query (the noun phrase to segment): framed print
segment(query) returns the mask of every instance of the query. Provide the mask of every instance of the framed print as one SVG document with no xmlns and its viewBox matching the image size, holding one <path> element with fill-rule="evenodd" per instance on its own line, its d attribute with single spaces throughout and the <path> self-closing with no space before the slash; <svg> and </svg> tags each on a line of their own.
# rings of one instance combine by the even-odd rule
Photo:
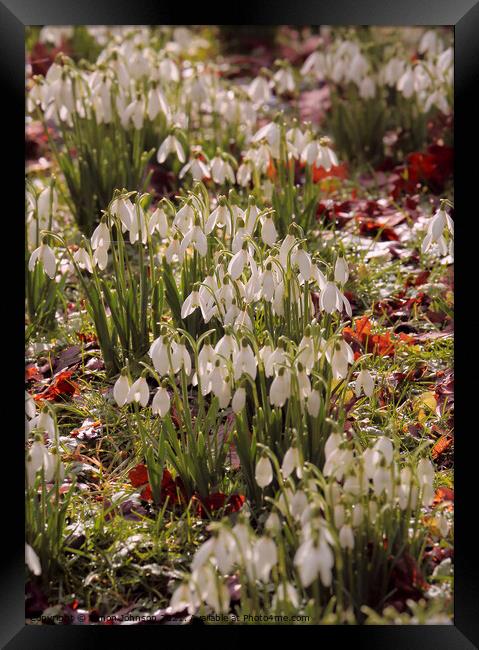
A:
<svg viewBox="0 0 479 650">
<path fill-rule="evenodd" d="M 15 215 L 3 232 L 9 248 L 23 247 L 24 321 L 9 324 L 8 347 L 24 353 L 25 437 L 5 436 L 5 540 L 12 548 L 4 557 L 3 643 L 6 648 L 92 645 L 128 626 L 134 635 L 159 627 L 180 633 L 199 626 L 211 634 L 260 634 L 271 625 L 301 630 L 320 625 L 320 640 L 353 634 L 352 643 L 391 648 L 475 648 L 478 642 L 474 483 L 475 330 L 473 273 L 475 164 L 465 152 L 474 151 L 479 9 L 476 3 L 338 3 L 328 8 L 310 3 L 238 8 L 238 15 L 190 10 L 178 12 L 148 2 L 84 5 L 2 0 L 2 78 L 6 96 L 5 133 L 13 137 L 6 150 L 5 214 Z M 8 385 L 4 407 L 16 431 L 16 409 L 10 395 L 20 396 L 17 358 L 4 369 Z M 22 314 L 22 305 L 12 308 L 7 277 L 4 305 L 8 313 Z M 455 251 L 459 262 L 459 289 L 455 288 Z M 25 159 L 19 146 L 20 131 L 25 135 Z"/>
</svg>

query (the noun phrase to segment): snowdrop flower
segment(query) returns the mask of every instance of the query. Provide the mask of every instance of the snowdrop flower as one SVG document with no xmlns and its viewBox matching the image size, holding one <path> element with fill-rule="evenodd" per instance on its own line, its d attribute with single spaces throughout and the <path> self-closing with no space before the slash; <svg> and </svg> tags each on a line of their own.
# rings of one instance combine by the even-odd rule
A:
<svg viewBox="0 0 479 650">
<path fill-rule="evenodd" d="M 248 374 L 254 381 L 257 373 L 257 360 L 251 348 L 248 344 L 246 339 L 243 339 L 241 343 L 241 348 L 233 362 L 234 368 L 234 377 L 235 381 L 238 381 L 244 373 Z"/>
<path fill-rule="evenodd" d="M 291 375 L 290 370 L 284 367 L 280 367 L 271 385 L 270 390 L 269 399 L 272 406 L 283 407 L 291 393 Z"/>
<path fill-rule="evenodd" d="M 52 250 L 45 240 L 36 250 L 35 248 L 30 257 L 28 267 L 32 272 L 37 262 L 41 262 L 45 272 L 51 280 L 55 277 L 56 267 L 56 261 L 55 256 Z"/>
<path fill-rule="evenodd" d="M 299 453 L 298 449 L 295 447 L 290 447 L 285 454 L 281 468 L 281 472 L 284 479 L 286 480 L 296 468 L 300 469 L 301 465 Z"/>
<path fill-rule="evenodd" d="M 269 81 L 263 76 L 258 76 L 250 83 L 247 91 L 249 96 L 254 103 L 258 105 L 261 104 L 265 104 L 269 102 L 271 98 L 271 93 Z"/>
<path fill-rule="evenodd" d="M 278 555 L 276 546 L 274 542 L 271 538 L 265 536 L 256 541 L 253 547 L 252 554 L 252 562 L 256 576 L 264 583 L 268 582 L 271 570 L 278 562 Z"/>
<path fill-rule="evenodd" d="M 53 440 L 55 436 L 55 422 L 46 409 L 43 409 L 38 415 L 34 415 L 29 423 L 29 433 L 33 432 L 33 430 L 37 429 L 42 432 L 45 432 L 50 440 Z"/>
<path fill-rule="evenodd" d="M 217 155 L 211 161 L 210 167 L 211 171 L 211 175 L 215 183 L 223 185 L 227 179 L 231 184 L 235 184 L 235 177 L 233 169 L 230 163 L 229 163 L 224 159 L 221 156 Z"/>
<path fill-rule="evenodd" d="M 264 126 L 259 129 L 254 135 L 251 142 L 259 142 L 262 140 L 266 140 L 271 148 L 271 151 L 274 158 L 279 158 L 280 130 L 280 125 L 276 122 L 270 122 Z"/>
<path fill-rule="evenodd" d="M 454 225 L 452 220 L 444 208 L 442 207 L 436 211 L 436 212 L 431 219 L 428 228 L 427 233 L 423 241 L 421 249 L 423 253 L 427 252 L 429 250 L 433 243 L 438 243 L 443 254 L 447 254 L 447 248 L 443 234 L 444 230 L 448 230 L 452 235 L 454 231 Z"/>
<path fill-rule="evenodd" d="M 159 233 L 160 237 L 165 238 L 168 236 L 169 231 L 168 218 L 165 212 L 162 208 L 157 207 L 153 213 L 152 213 L 148 222 L 148 231 L 150 235 L 153 235 L 156 230 Z"/>
<path fill-rule="evenodd" d="M 227 205 L 225 197 L 221 196 L 218 201 L 218 206 L 211 213 L 207 220 L 205 230 L 209 234 L 217 227 L 221 228 L 226 227 L 226 231 L 227 235 L 230 235 L 232 230 L 231 215 L 229 208 Z"/>
<path fill-rule="evenodd" d="M 411 98 L 415 91 L 415 77 L 413 68 L 408 68 L 402 75 L 399 79 L 397 83 L 397 89 L 402 93 L 405 98 Z"/>
<path fill-rule="evenodd" d="M 291 605 L 296 609 L 299 607 L 299 598 L 296 590 L 291 583 L 287 582 L 288 583 L 281 583 L 278 585 L 276 593 L 273 597 L 272 605 L 275 609 L 279 603 L 287 603 Z"/>
<path fill-rule="evenodd" d="M 295 83 L 293 74 L 291 68 L 283 66 L 275 73 L 273 77 L 276 87 L 277 93 L 282 94 L 287 92 L 291 93 L 295 91 Z"/>
<path fill-rule="evenodd" d="M 201 227 L 199 218 L 196 218 L 193 227 L 185 235 L 180 246 L 180 253 L 183 257 L 187 248 L 191 245 L 198 252 L 201 257 L 205 257 L 208 249 L 207 238 Z"/>
<path fill-rule="evenodd" d="M 155 81 L 148 94 L 147 101 L 147 113 L 150 120 L 153 121 L 161 111 L 167 116 L 169 115 L 169 109 L 164 96 L 162 92 L 158 86 Z"/>
<path fill-rule="evenodd" d="M 193 157 L 182 168 L 179 173 L 179 179 L 183 178 L 187 172 L 190 172 L 192 176 L 194 181 L 201 181 L 205 179 L 210 179 L 210 174 L 209 169 L 206 163 L 198 157 Z"/>
<path fill-rule="evenodd" d="M 262 227 L 261 235 L 263 242 L 269 246 L 273 246 L 277 240 L 278 234 L 271 216 L 268 216 L 264 221 Z"/>
<path fill-rule="evenodd" d="M 313 389 L 306 399 L 306 409 L 308 413 L 311 417 L 317 417 L 319 413 L 321 401 L 319 392 L 317 389 Z"/>
<path fill-rule="evenodd" d="M 90 273 L 94 272 L 93 271 L 91 258 L 89 254 L 83 246 L 80 246 L 73 256 L 74 260 L 81 269 L 86 269 Z"/>
<path fill-rule="evenodd" d="M 98 248 L 106 248 L 107 250 L 110 246 L 110 232 L 106 222 L 102 218 L 102 220 L 99 224 L 95 229 L 92 235 L 91 240 L 91 246 L 94 251 Z"/>
<path fill-rule="evenodd" d="M 32 419 L 35 417 L 36 413 L 36 405 L 34 400 L 29 394 L 26 390 L 25 392 L 25 414 L 28 419 Z"/>
<path fill-rule="evenodd" d="M 142 407 L 146 407 L 149 401 L 150 393 L 148 385 L 144 376 L 142 376 L 134 382 L 131 386 L 128 393 L 127 399 L 127 403 L 131 403 L 134 402 L 139 403 Z"/>
<path fill-rule="evenodd" d="M 160 78 L 168 82 L 178 83 L 180 79 L 180 75 L 179 68 L 173 60 L 169 58 L 163 58 L 159 63 L 159 74 Z"/>
<path fill-rule="evenodd" d="M 375 495 L 380 497 L 384 491 L 389 499 L 391 495 L 392 489 L 392 481 L 391 474 L 390 470 L 380 465 L 375 471 L 372 478 Z"/>
<path fill-rule="evenodd" d="M 98 247 L 93 254 L 93 264 L 98 265 L 99 269 L 103 271 L 106 267 L 108 263 L 108 249 L 105 247 Z"/>
<path fill-rule="evenodd" d="M 298 569 L 302 585 L 306 588 L 312 584 L 319 574 L 322 584 L 326 587 L 330 586 L 332 579 L 332 569 L 334 565 L 334 556 L 330 547 L 322 538 L 318 545 L 315 545 L 312 539 L 308 539 L 300 545 L 295 555 L 294 563 Z"/>
<path fill-rule="evenodd" d="M 195 213 L 193 208 L 189 203 L 185 203 L 177 212 L 173 221 L 173 226 L 175 227 L 184 235 L 191 230 L 195 220 Z"/>
<path fill-rule="evenodd" d="M 343 257 L 338 257 L 335 263 L 334 272 L 334 280 L 339 284 L 344 284 L 347 282 L 349 275 L 349 270 L 348 265 L 346 261 Z"/>
<path fill-rule="evenodd" d="M 249 256 L 247 248 L 247 244 L 248 243 L 244 242 L 240 251 L 237 252 L 231 259 L 228 265 L 228 272 L 234 282 L 242 275 L 244 268 L 248 262 Z"/>
<path fill-rule="evenodd" d="M 169 412 L 170 406 L 170 397 L 168 391 L 164 387 L 160 386 L 156 392 L 153 399 L 152 404 L 152 410 L 153 414 L 163 417 Z"/>
<path fill-rule="evenodd" d="M 434 467 L 430 460 L 422 458 L 418 463 L 417 470 L 417 475 L 422 493 L 422 502 L 424 506 L 429 506 L 434 497 L 434 490 L 433 486 L 434 478 Z"/>
<path fill-rule="evenodd" d="M 130 103 L 122 113 L 120 117 L 122 126 L 126 129 L 128 127 L 130 120 L 133 122 L 134 128 L 138 130 L 142 129 L 144 123 L 145 113 L 145 101 L 139 95 L 134 101 Z"/>
<path fill-rule="evenodd" d="M 333 282 L 329 281 L 321 292 L 320 299 L 320 308 L 330 314 L 331 314 L 335 311 L 341 312 L 344 308 L 350 318 L 352 314 L 351 306 L 348 300 Z"/>
<path fill-rule="evenodd" d="M 262 455 L 256 465 L 255 474 L 255 479 L 260 488 L 264 488 L 272 482 L 273 478 L 273 469 L 270 461 L 267 456 Z"/>
<path fill-rule="evenodd" d="M 123 369 L 119 377 L 115 383 L 113 389 L 113 396 L 118 406 L 123 407 L 127 402 L 130 389 L 130 383 L 128 375 L 126 369 Z"/>
<path fill-rule="evenodd" d="M 343 379 L 348 374 L 348 364 L 354 364 L 354 354 L 351 348 L 347 342 L 343 340 L 337 341 L 333 339 L 326 344 L 325 349 L 325 355 L 327 360 L 330 364 L 333 372 L 334 379 Z"/>
<path fill-rule="evenodd" d="M 183 147 L 180 142 L 176 136 L 169 134 L 165 139 L 159 148 L 157 154 L 157 160 L 160 164 L 164 163 L 168 156 L 172 153 L 176 155 L 180 163 L 184 163 L 186 159 L 185 154 Z"/>
<path fill-rule="evenodd" d="M 354 535 L 351 526 L 345 524 L 341 528 L 339 534 L 339 541 L 342 548 L 352 550 L 354 547 Z"/>
<path fill-rule="evenodd" d="M 183 368 L 187 376 L 191 375 L 192 364 L 190 355 L 184 343 L 173 341 L 171 347 L 171 365 L 173 373 L 178 373 Z"/>
<path fill-rule="evenodd" d="M 252 175 L 252 171 L 253 171 L 251 163 L 248 161 L 244 161 L 239 167 L 237 171 L 237 181 L 240 186 L 245 187 L 250 183 Z"/>
<path fill-rule="evenodd" d="M 41 575 L 42 571 L 40 561 L 37 554 L 34 550 L 29 544 L 25 543 L 25 562 L 32 573 L 37 576 Z"/>
<path fill-rule="evenodd" d="M 189 296 L 185 300 L 182 306 L 181 313 L 181 318 L 184 319 L 195 311 L 195 309 L 200 308 L 201 304 L 200 295 L 198 290 L 193 290 Z"/>
<path fill-rule="evenodd" d="M 360 396 L 362 390 L 367 397 L 371 397 L 373 393 L 374 389 L 374 380 L 372 376 L 367 369 L 362 369 L 358 374 L 355 384 L 355 391 L 356 397 Z"/>
<path fill-rule="evenodd" d="M 118 198 L 113 201 L 110 207 L 110 212 L 120 219 L 122 226 L 122 232 L 128 231 L 131 227 L 134 216 L 134 207 L 130 199 L 131 198 L 122 198 Z"/>
<path fill-rule="evenodd" d="M 242 412 L 245 406 L 246 400 L 246 392 L 244 387 L 240 387 L 236 389 L 236 390 L 233 396 L 232 403 L 232 407 L 234 414 L 238 415 Z"/>
</svg>

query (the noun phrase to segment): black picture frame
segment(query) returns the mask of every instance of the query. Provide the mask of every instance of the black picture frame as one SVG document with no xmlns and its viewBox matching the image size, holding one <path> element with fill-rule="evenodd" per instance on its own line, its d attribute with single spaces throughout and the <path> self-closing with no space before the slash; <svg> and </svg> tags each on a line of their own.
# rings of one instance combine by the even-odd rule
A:
<svg viewBox="0 0 479 650">
<path fill-rule="evenodd" d="M 1 193 L 3 200 L 4 238 L 8 237 L 7 248 L 22 251 L 24 214 L 24 158 L 21 143 L 24 133 L 24 84 L 25 62 L 24 29 L 25 25 L 116 24 L 183 24 L 187 16 L 192 24 L 236 24 L 453 25 L 455 29 L 455 163 L 456 281 L 455 364 L 456 368 L 455 511 L 455 606 L 454 625 L 323 627 L 315 633 L 315 643 L 348 641 L 358 647 L 417 650 L 467 650 L 479 645 L 479 592 L 477 576 L 477 487 L 474 467 L 477 463 L 476 382 L 468 373 L 475 362 L 478 320 L 471 307 L 475 292 L 467 287 L 467 279 L 475 279 L 477 200 L 475 196 L 478 182 L 476 114 L 478 110 L 475 91 L 479 86 L 479 1 L 474 0 L 336 0 L 330 3 L 310 0 L 297 3 L 280 0 L 257 3 L 177 5 L 150 0 L 69 0 L 0 0 L 0 87 L 2 94 L 4 137 L 9 135 L 11 140 L 4 150 L 6 183 Z M 9 426 L 3 418 L 2 522 L 4 549 L 0 556 L 1 570 L 0 640 L 4 648 L 90 648 L 100 644 L 133 641 L 125 639 L 125 626 L 114 627 L 108 632 L 101 626 L 26 626 L 24 612 L 23 435 L 20 422 L 23 394 L 23 373 L 20 358 L 23 353 L 22 289 L 16 290 L 14 284 L 23 282 L 23 260 L 21 252 L 15 252 L 3 273 L 4 338 L 13 358 L 7 369 L 9 386 L 3 406 L 12 419 Z M 270 634 L 269 628 L 235 626 L 234 639 L 244 644 L 246 634 Z M 226 643 L 231 643 L 232 636 L 226 627 L 210 626 L 205 628 L 217 643 L 227 633 Z M 150 626 L 135 626 L 135 644 L 139 634 L 151 634 Z M 175 634 L 183 635 L 194 626 L 175 626 Z M 296 637 L 306 628 L 294 627 Z"/>
</svg>

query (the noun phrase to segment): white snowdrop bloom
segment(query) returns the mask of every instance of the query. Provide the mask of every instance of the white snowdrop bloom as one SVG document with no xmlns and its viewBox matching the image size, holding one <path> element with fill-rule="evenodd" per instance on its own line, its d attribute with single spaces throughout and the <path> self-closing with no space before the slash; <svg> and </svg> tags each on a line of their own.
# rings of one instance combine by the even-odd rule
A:
<svg viewBox="0 0 479 650">
<path fill-rule="evenodd" d="M 319 51 L 314 51 L 308 56 L 301 67 L 300 71 L 303 76 L 308 74 L 311 72 L 317 76 L 321 78 L 324 76 L 325 58 L 323 53 Z"/>
<path fill-rule="evenodd" d="M 30 257 L 28 265 L 29 270 L 33 271 L 37 262 L 41 262 L 45 272 L 51 280 L 55 277 L 56 267 L 56 259 L 52 250 L 48 244 L 43 243 L 33 251 Z"/>
<path fill-rule="evenodd" d="M 259 129 L 254 135 L 251 142 L 259 142 L 262 140 L 266 140 L 271 148 L 271 152 L 274 158 L 279 158 L 280 133 L 281 133 L 279 124 L 275 122 L 270 122 Z"/>
<path fill-rule="evenodd" d="M 153 399 L 152 404 L 152 410 L 153 414 L 161 415 L 159 417 L 163 417 L 169 412 L 170 406 L 170 397 L 168 391 L 164 388 L 160 386 L 156 392 Z"/>
<path fill-rule="evenodd" d="M 291 514 L 294 519 L 299 520 L 302 516 L 304 512 L 308 505 L 308 500 L 306 494 L 301 490 L 295 491 L 295 493 L 291 501 Z"/>
<path fill-rule="evenodd" d="M 231 235 L 232 230 L 231 213 L 225 201 L 220 198 L 219 204 L 211 213 L 207 220 L 205 230 L 209 235 L 216 227 L 221 228 L 225 227 L 227 235 Z"/>
<path fill-rule="evenodd" d="M 180 245 L 180 252 L 183 256 L 190 245 L 198 252 L 201 257 L 205 257 L 207 254 L 208 245 L 206 236 L 199 224 L 199 220 L 196 220 L 194 225 L 191 230 L 186 233 Z"/>
<path fill-rule="evenodd" d="M 299 452 L 296 447 L 290 447 L 285 454 L 281 468 L 281 472 L 284 479 L 286 480 L 296 468 L 300 466 L 300 461 Z"/>
<path fill-rule="evenodd" d="M 147 99 L 147 112 L 148 116 L 151 121 L 155 120 L 155 119 L 160 112 L 163 112 L 165 116 L 169 116 L 169 108 L 167 104 L 166 100 L 162 92 L 159 87 L 155 84 L 149 91 Z"/>
<path fill-rule="evenodd" d="M 25 391 L 25 414 L 27 418 L 31 419 L 35 417 L 36 413 L 36 406 L 35 401 L 27 391 Z"/>
<path fill-rule="evenodd" d="M 130 199 L 118 198 L 113 201 L 110 207 L 111 213 L 119 218 L 121 222 L 122 226 L 122 232 L 128 231 L 131 227 L 134 216 L 135 210 L 133 205 Z"/>
<path fill-rule="evenodd" d="M 434 242 L 440 244 L 445 242 L 443 235 L 444 230 L 448 230 L 452 235 L 454 232 L 454 225 L 452 220 L 445 209 L 439 208 L 429 222 L 427 233 L 423 241 L 421 249 L 423 253 L 427 252 Z"/>
<path fill-rule="evenodd" d="M 328 438 L 325 444 L 324 452 L 327 460 L 333 452 L 337 450 L 343 439 L 342 435 L 338 433 L 332 433 Z"/>
<path fill-rule="evenodd" d="M 313 141 L 307 142 L 301 152 L 300 158 L 301 162 L 305 163 L 310 166 L 316 163 L 319 157 L 319 152 L 320 150 L 318 141 L 314 140 Z"/>
<path fill-rule="evenodd" d="M 76 263 L 77 263 L 78 267 L 82 269 L 86 269 L 89 273 L 93 273 L 92 261 L 90 256 L 86 249 L 81 247 L 74 253 L 73 258 Z"/>
<path fill-rule="evenodd" d="M 436 32 L 433 30 L 427 30 L 422 36 L 418 46 L 418 52 L 422 54 L 428 53 L 432 55 L 437 54 L 440 50 L 442 43 Z"/>
<path fill-rule="evenodd" d="M 250 183 L 252 175 L 252 171 L 253 171 L 251 163 L 244 161 L 238 168 L 236 176 L 237 176 L 237 181 L 240 186 L 245 187 Z"/>
<path fill-rule="evenodd" d="M 330 586 L 332 579 L 332 569 L 334 565 L 334 556 L 329 545 L 325 541 L 321 540 L 318 546 L 314 545 L 313 540 L 309 539 L 300 545 L 295 555 L 294 563 L 298 569 L 302 585 L 306 588 L 312 584 L 319 574 L 322 584 L 327 587 Z"/>
<path fill-rule="evenodd" d="M 293 252 L 291 256 L 291 261 L 292 265 L 298 265 L 300 274 L 305 282 L 309 281 L 311 274 L 311 258 L 309 253 L 300 245 Z"/>
<path fill-rule="evenodd" d="M 280 95 L 287 92 L 291 93 L 295 91 L 295 83 L 293 74 L 291 68 L 287 67 L 286 68 L 282 67 L 276 72 L 273 77 L 275 84 L 276 90 Z"/>
<path fill-rule="evenodd" d="M 288 583 L 280 583 L 277 588 L 277 590 L 273 598 L 272 604 L 273 608 L 277 607 L 279 603 L 288 603 L 288 605 L 292 605 L 296 610 L 299 606 L 299 599 L 297 591 L 291 583 L 287 582 Z"/>
<path fill-rule="evenodd" d="M 265 352 L 262 356 L 265 366 L 265 373 L 267 377 L 271 377 L 278 370 L 281 365 L 286 363 L 287 359 L 287 355 L 282 341 L 280 339 L 278 347 L 269 353 Z"/>
<path fill-rule="evenodd" d="M 265 523 L 265 529 L 269 532 L 273 534 L 278 533 L 281 528 L 281 521 L 277 513 L 273 511 L 269 514 L 267 519 Z"/>
<path fill-rule="evenodd" d="M 349 275 L 349 270 L 347 262 L 343 257 L 338 257 L 336 260 L 334 270 L 334 280 L 339 284 L 344 284 L 347 282 Z"/>
<path fill-rule="evenodd" d="M 127 399 L 127 403 L 131 403 L 135 402 L 140 404 L 142 407 L 146 407 L 149 401 L 150 393 L 148 385 L 146 381 L 145 377 L 139 377 L 131 386 L 128 393 Z"/>
<path fill-rule="evenodd" d="M 162 164 L 167 158 L 171 154 L 176 154 L 177 157 L 180 163 L 184 163 L 186 159 L 185 154 L 183 147 L 177 137 L 173 135 L 168 135 L 162 143 L 159 148 L 157 154 L 157 159 L 158 163 Z"/>
<path fill-rule="evenodd" d="M 392 481 L 391 474 L 390 470 L 384 467 L 379 466 L 375 471 L 372 480 L 375 494 L 379 497 L 385 492 L 388 499 L 391 495 L 392 489 Z"/>
<path fill-rule="evenodd" d="M 339 163 L 336 155 L 334 151 L 328 146 L 329 142 L 328 138 L 322 138 L 319 142 L 319 153 L 316 162 L 316 167 L 322 167 L 325 171 L 329 171 L 333 166 L 338 166 Z"/>
<path fill-rule="evenodd" d="M 210 167 L 211 171 L 211 175 L 215 183 L 220 184 L 224 184 L 226 180 L 233 185 L 235 182 L 235 175 L 231 164 L 219 156 L 215 156 L 211 161 Z"/>
<path fill-rule="evenodd" d="M 272 482 L 273 478 L 273 469 L 270 461 L 267 456 L 261 456 L 256 465 L 255 474 L 255 479 L 259 487 L 263 488 L 267 486 Z"/>
<path fill-rule="evenodd" d="M 425 506 L 429 506 L 434 498 L 434 489 L 433 485 L 434 479 L 434 467 L 429 459 L 422 459 L 418 462 L 417 471 L 417 475 L 422 493 L 422 504 Z"/>
<path fill-rule="evenodd" d="M 251 235 L 252 235 L 255 229 L 258 217 L 260 212 L 258 208 L 254 203 L 250 203 L 247 208 L 245 214 L 246 221 L 245 224 L 246 231 Z"/>
<path fill-rule="evenodd" d="M 362 369 L 358 374 L 355 383 L 355 391 L 356 397 L 360 396 L 362 390 L 367 397 L 371 397 L 373 393 L 374 389 L 374 379 L 371 374 L 367 369 Z"/>
<path fill-rule="evenodd" d="M 163 58 L 159 63 L 159 76 L 167 82 L 171 82 L 178 83 L 180 80 L 180 72 L 178 67 L 172 59 L 168 58 Z"/>
<path fill-rule="evenodd" d="M 168 337 L 163 336 L 159 336 L 151 345 L 148 353 L 153 363 L 155 370 L 162 376 L 169 373 L 170 367 L 169 353 L 171 353 Z"/>
<path fill-rule="evenodd" d="M 415 77 L 413 68 L 408 68 L 402 75 L 397 82 L 397 90 L 400 91 L 405 98 L 411 98 L 415 91 Z"/>
<path fill-rule="evenodd" d="M 278 562 L 278 555 L 276 546 L 274 542 L 271 538 L 265 536 L 257 540 L 254 545 L 252 551 L 252 562 L 254 569 L 255 575 L 264 583 L 268 582 L 270 576 L 271 570 Z"/>
<path fill-rule="evenodd" d="M 352 550 L 354 547 L 354 543 L 355 543 L 353 531 L 350 525 L 345 524 L 341 528 L 339 532 L 339 541 L 342 548 Z"/>
<path fill-rule="evenodd" d="M 232 402 L 232 406 L 233 412 L 237 415 L 241 414 L 245 407 L 246 399 L 246 392 L 244 387 L 240 387 L 236 389 L 236 390 L 233 396 Z"/>
<path fill-rule="evenodd" d="M 145 215 L 144 211 L 141 206 L 138 204 L 133 207 L 132 218 L 130 227 L 129 232 L 130 243 L 133 244 L 140 240 L 145 245 L 147 241 L 147 228 Z"/>
<path fill-rule="evenodd" d="M 301 401 L 308 397 L 311 392 L 311 383 L 306 371 L 301 362 L 297 362 L 296 367 L 296 375 L 298 383 L 300 396 Z"/>
<path fill-rule="evenodd" d="M 193 572 L 204 566 L 212 556 L 214 554 L 215 546 L 216 541 L 214 537 L 210 537 L 208 540 L 199 546 L 193 557 L 191 564 L 191 569 Z"/>
<path fill-rule="evenodd" d="M 269 302 L 273 300 L 275 288 L 275 282 L 273 273 L 271 269 L 271 264 L 268 264 L 265 270 L 261 275 L 260 281 L 261 283 L 261 297 L 265 300 Z"/>
<path fill-rule="evenodd" d="M 191 357 L 186 347 L 183 343 L 178 343 L 175 341 L 173 341 L 171 347 L 171 365 L 173 373 L 177 373 L 183 368 L 188 377 L 191 373 L 192 366 Z"/>
<path fill-rule="evenodd" d="M 184 319 L 194 312 L 196 309 L 201 307 L 201 304 L 199 291 L 195 290 L 184 300 L 181 310 L 181 318 Z"/>
<path fill-rule="evenodd" d="M 135 129 L 139 130 L 143 128 L 144 121 L 145 117 L 145 102 L 143 98 L 138 98 L 131 102 L 122 113 L 120 117 L 121 123 L 124 128 L 128 128 L 130 120 L 133 124 Z"/>
<path fill-rule="evenodd" d="M 317 417 L 319 413 L 321 402 L 320 394 L 318 390 L 315 389 L 307 396 L 306 407 L 308 414 L 312 417 Z"/>
<path fill-rule="evenodd" d="M 273 219 L 269 215 L 264 221 L 262 227 L 261 233 L 261 237 L 264 243 L 271 247 L 274 245 L 278 237 L 277 231 L 275 227 Z"/>
<path fill-rule="evenodd" d="M 363 520 L 364 514 L 363 508 L 361 504 L 357 503 L 352 505 L 352 525 L 356 528 L 360 526 Z"/>
<path fill-rule="evenodd" d="M 33 574 L 37 576 L 41 575 L 42 572 L 40 560 L 39 560 L 38 556 L 34 550 L 29 544 L 25 543 L 25 562 L 28 567 Z"/>
<path fill-rule="evenodd" d="M 100 248 L 104 248 L 109 249 L 111 241 L 110 240 L 110 233 L 109 229 L 107 225 L 104 221 L 101 221 L 94 231 L 91 238 L 91 246 L 93 250 Z"/>
<path fill-rule="evenodd" d="M 386 85 L 391 86 L 395 86 L 402 75 L 404 71 L 405 64 L 403 60 L 396 57 L 392 57 L 388 62 L 382 71 L 382 79 Z"/>
<path fill-rule="evenodd" d="M 183 166 L 179 173 L 179 179 L 183 178 L 187 172 L 190 172 L 192 176 L 194 181 L 201 181 L 205 179 L 210 179 L 210 174 L 209 169 L 206 163 L 198 157 L 189 159 L 191 160 Z"/>
<path fill-rule="evenodd" d="M 347 69 L 347 75 L 349 80 L 358 83 L 359 80 L 364 78 L 368 71 L 369 67 L 369 63 L 365 56 L 358 51 L 353 57 Z"/>
<path fill-rule="evenodd" d="M 39 441 L 35 441 L 30 448 L 27 455 L 26 472 L 28 485 L 33 486 L 35 482 L 36 476 L 39 471 L 43 470 L 44 474 L 44 478 L 47 483 L 53 480 L 56 471 L 58 471 L 60 479 L 64 476 L 64 466 L 59 460 L 58 455 L 49 452 L 43 443 Z"/>
<path fill-rule="evenodd" d="M 229 530 L 222 528 L 217 535 L 214 546 L 214 558 L 221 574 L 224 575 L 229 574 L 234 565 L 238 559 L 237 545 L 234 537 Z"/>
<path fill-rule="evenodd" d="M 320 308 L 327 313 L 331 314 L 335 311 L 341 312 L 344 308 L 348 316 L 352 316 L 351 306 L 348 300 L 338 288 L 334 282 L 329 281 L 321 292 L 320 297 Z"/>
<path fill-rule="evenodd" d="M 234 377 L 235 381 L 238 381 L 244 373 L 248 374 L 254 381 L 257 373 L 257 360 L 251 348 L 245 338 L 242 341 L 240 350 L 233 361 L 234 371 Z"/>
<path fill-rule="evenodd" d="M 249 84 L 248 89 L 248 94 L 252 101 L 256 104 L 264 104 L 268 103 L 271 99 L 271 95 L 270 84 L 268 80 L 263 76 L 258 76 Z"/>
<path fill-rule="evenodd" d="M 387 466 L 391 465 L 393 458 L 394 448 L 391 440 L 385 436 L 380 436 L 374 445 L 373 449 L 381 454 L 385 461 Z"/>
<path fill-rule="evenodd" d="M 53 419 L 50 415 L 46 410 L 42 410 L 39 414 L 35 415 L 32 418 L 29 423 L 29 431 L 31 434 L 35 428 L 42 432 L 46 433 L 49 440 L 53 440 L 55 436 L 55 423 Z"/>
<path fill-rule="evenodd" d="M 317 264 L 311 264 L 311 275 L 310 279 L 315 281 L 321 291 L 323 291 L 326 286 L 327 282 L 326 278 L 319 268 Z"/>
<path fill-rule="evenodd" d="M 247 249 L 246 243 L 244 243 L 242 249 L 235 254 L 231 259 L 228 265 L 228 272 L 234 282 L 241 276 L 246 265 L 249 257 Z"/>
<path fill-rule="evenodd" d="M 157 231 L 159 233 L 160 237 L 165 238 L 168 236 L 169 231 L 168 218 L 165 212 L 162 208 L 157 207 L 153 213 L 152 213 L 148 222 L 148 231 L 151 236 Z"/>
<path fill-rule="evenodd" d="M 336 504 L 334 507 L 333 516 L 334 520 L 334 524 L 335 526 L 338 530 L 343 526 L 345 517 L 344 506 L 343 504 Z"/>
<path fill-rule="evenodd" d="M 215 346 L 214 350 L 217 354 L 226 358 L 230 358 L 237 355 L 239 351 L 239 347 L 235 337 L 228 333 L 225 333 Z"/>
<path fill-rule="evenodd" d="M 130 389 L 130 382 L 127 373 L 122 371 L 119 377 L 115 383 L 113 389 L 113 396 L 117 404 L 117 405 L 121 407 L 127 403 L 127 401 Z"/>
<path fill-rule="evenodd" d="M 185 203 L 177 212 L 174 218 L 173 222 L 173 226 L 177 228 L 183 235 L 190 231 L 193 226 L 195 219 L 195 213 L 193 208 L 189 203 Z"/>
<path fill-rule="evenodd" d="M 246 308 L 240 311 L 237 315 L 234 321 L 234 328 L 236 331 L 241 330 L 243 327 L 253 333 L 253 324 L 251 319 Z"/>
<path fill-rule="evenodd" d="M 269 399 L 272 406 L 282 407 L 290 397 L 291 393 L 291 374 L 290 370 L 283 367 L 280 367 L 270 387 Z"/>
</svg>

